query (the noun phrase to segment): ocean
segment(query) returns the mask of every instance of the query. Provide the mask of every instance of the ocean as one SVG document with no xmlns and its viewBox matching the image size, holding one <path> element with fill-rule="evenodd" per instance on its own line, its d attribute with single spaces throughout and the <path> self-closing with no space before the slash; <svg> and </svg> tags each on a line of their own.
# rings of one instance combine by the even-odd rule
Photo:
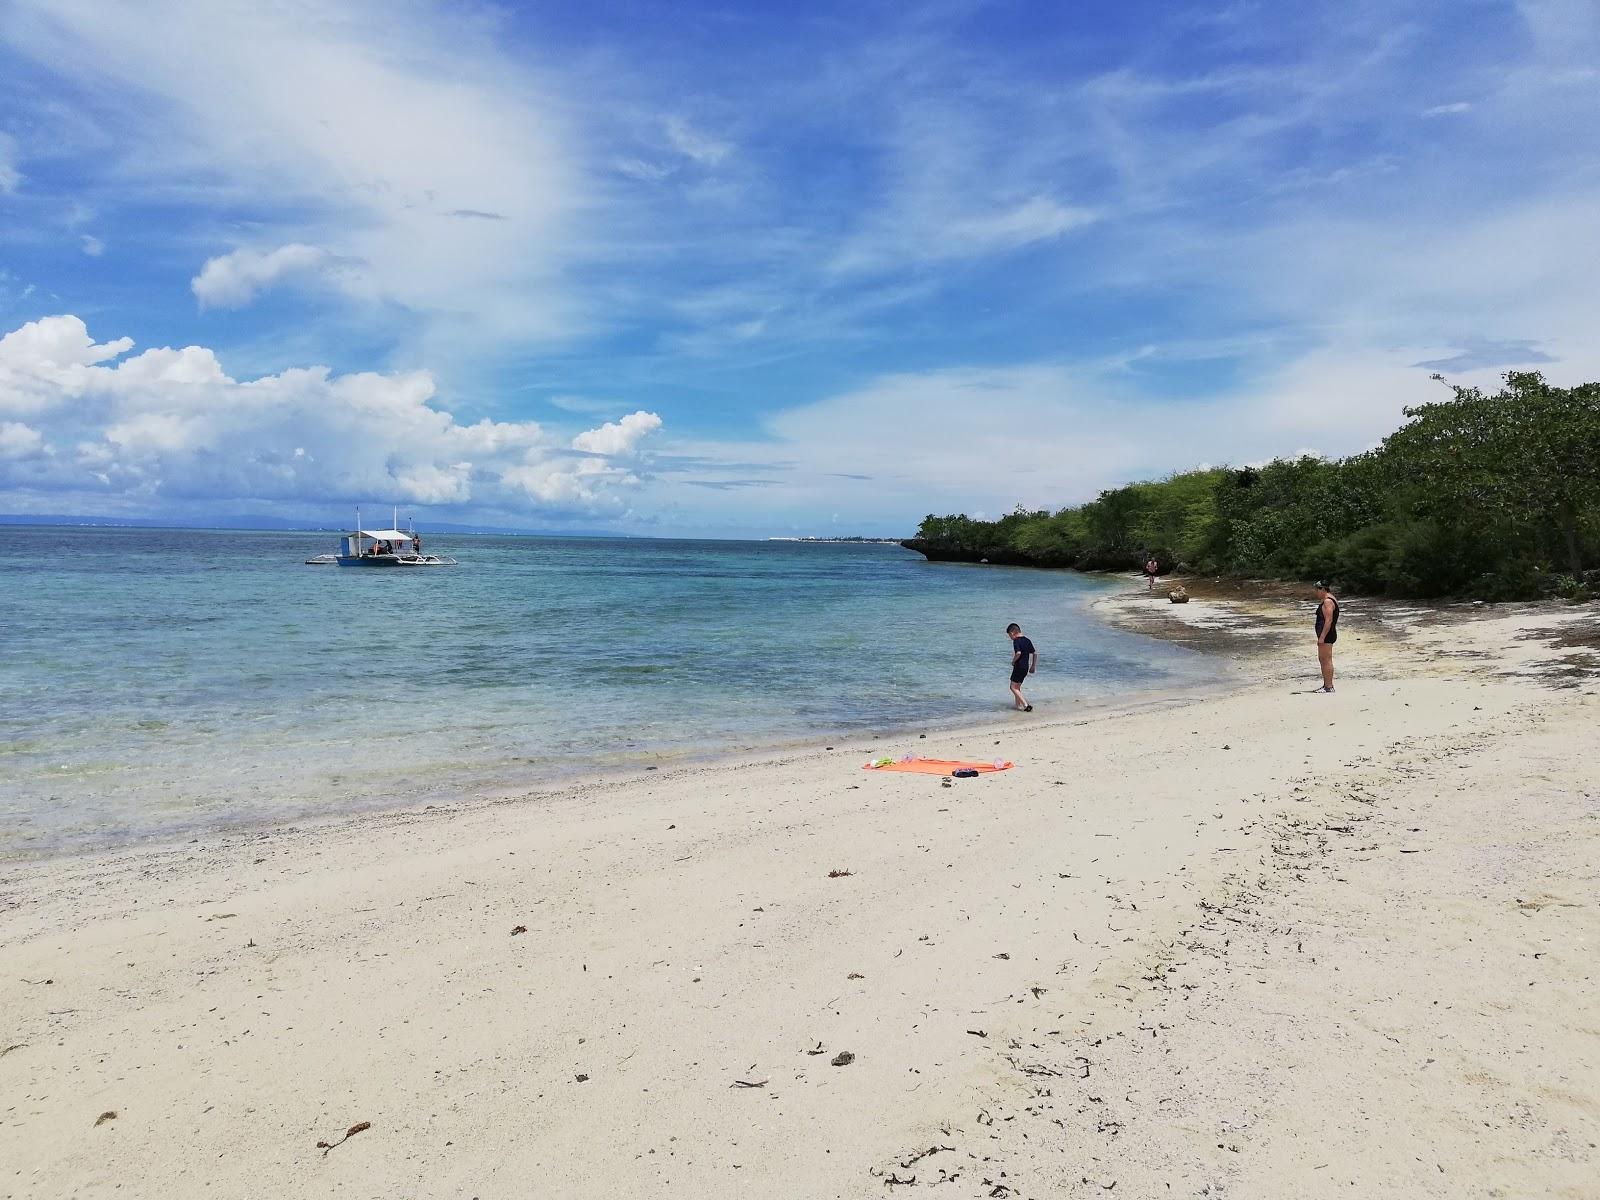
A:
<svg viewBox="0 0 1600 1200">
<path fill-rule="evenodd" d="M 1214 677 L 1210 663 L 1181 649 L 1107 627 L 1087 606 L 1111 582 L 1069 573 L 929 563 L 896 545 L 425 535 L 426 550 L 459 559 L 452 568 L 364 570 L 302 565 L 305 558 L 334 549 L 334 534 L 0 526 L 0 856 L 31 856 L 193 835 L 204 830 L 446 800 L 789 744 L 1005 719 L 1010 650 L 1004 627 L 1017 620 L 1040 648 L 1040 670 L 1026 690 L 1043 718 L 1074 702 L 1189 685 Z M 898 746 L 888 738 L 883 749 L 937 751 L 937 740 Z"/>
</svg>

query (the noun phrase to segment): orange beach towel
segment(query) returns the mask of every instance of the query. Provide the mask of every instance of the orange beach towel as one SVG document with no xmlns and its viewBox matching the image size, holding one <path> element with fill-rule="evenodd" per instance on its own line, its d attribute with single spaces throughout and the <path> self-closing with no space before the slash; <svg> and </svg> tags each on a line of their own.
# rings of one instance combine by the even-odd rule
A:
<svg viewBox="0 0 1600 1200">
<path fill-rule="evenodd" d="M 914 758 L 880 765 L 868 762 L 862 769 L 940 775 L 949 775 L 957 769 L 970 769 L 984 774 L 1012 768 L 1013 762 L 1002 760 L 983 762 Z"/>
</svg>

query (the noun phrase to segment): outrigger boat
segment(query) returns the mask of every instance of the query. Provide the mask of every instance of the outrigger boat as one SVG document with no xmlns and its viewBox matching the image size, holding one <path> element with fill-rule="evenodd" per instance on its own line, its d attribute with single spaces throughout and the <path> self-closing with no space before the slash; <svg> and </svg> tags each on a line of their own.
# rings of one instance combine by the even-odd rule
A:
<svg viewBox="0 0 1600 1200">
<path fill-rule="evenodd" d="M 356 529 L 342 536 L 338 553 L 318 555 L 305 561 L 307 565 L 336 565 L 342 567 L 408 567 L 457 565 L 456 559 L 421 552 L 421 539 L 414 530 L 403 531 L 393 527 L 370 531 L 360 528 L 360 511 L 358 507 Z M 397 512 L 393 524 L 398 524 Z"/>
</svg>

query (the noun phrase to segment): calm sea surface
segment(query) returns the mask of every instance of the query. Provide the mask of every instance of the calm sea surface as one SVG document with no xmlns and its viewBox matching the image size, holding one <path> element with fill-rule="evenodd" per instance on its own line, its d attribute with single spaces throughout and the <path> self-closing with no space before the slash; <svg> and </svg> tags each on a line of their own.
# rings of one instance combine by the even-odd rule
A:
<svg viewBox="0 0 1600 1200">
<path fill-rule="evenodd" d="M 334 549 L 333 534 L 0 527 L 0 855 L 26 855 L 184 834 L 197 829 L 399 804 L 783 742 L 1003 716 L 1010 652 L 1003 626 L 1016 619 L 1041 648 L 1041 670 L 1028 690 L 1043 715 L 1071 700 L 1195 682 L 1211 669 L 1185 651 L 1106 628 L 1086 608 L 1105 583 L 1070 574 L 932 564 L 896 546 L 426 536 L 427 550 L 459 558 L 457 568 L 365 570 L 302 566 L 302 559 Z"/>
</svg>

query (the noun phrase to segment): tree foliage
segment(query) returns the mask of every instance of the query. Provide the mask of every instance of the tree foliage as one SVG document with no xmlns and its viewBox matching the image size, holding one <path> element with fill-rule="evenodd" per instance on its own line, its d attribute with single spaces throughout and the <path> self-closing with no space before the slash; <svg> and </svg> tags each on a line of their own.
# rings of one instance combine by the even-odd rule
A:
<svg viewBox="0 0 1600 1200">
<path fill-rule="evenodd" d="M 1538 373 L 1512 372 L 1496 394 L 1454 386 L 1452 399 L 1406 409 L 1407 422 L 1373 451 L 1337 461 L 1308 456 L 1239 469 L 1203 469 L 1105 491 L 1087 504 L 1054 512 L 1016 511 L 994 522 L 957 515 L 925 518 L 914 544 L 931 552 L 1082 569 L 1124 569 L 1155 555 L 1164 567 L 1275 578 L 1328 577 L 1353 590 L 1416 597 L 1466 596 L 1494 600 L 1562 593 L 1578 596 L 1600 584 L 1600 383 L 1554 388 Z"/>
</svg>

